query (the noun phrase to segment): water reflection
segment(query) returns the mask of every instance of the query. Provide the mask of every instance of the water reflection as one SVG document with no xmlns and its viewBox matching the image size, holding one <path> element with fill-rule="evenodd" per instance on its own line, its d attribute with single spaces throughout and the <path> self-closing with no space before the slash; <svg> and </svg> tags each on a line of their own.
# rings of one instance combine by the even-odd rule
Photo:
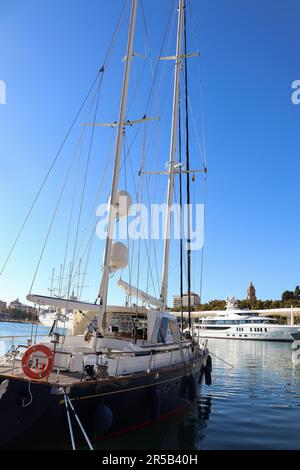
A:
<svg viewBox="0 0 300 470">
<path fill-rule="evenodd" d="M 97 449 L 101 450 L 108 449 L 131 449 L 154 450 L 197 450 L 203 437 L 203 431 L 207 426 L 207 422 L 211 413 L 212 399 L 210 396 L 204 396 L 200 395 L 198 401 L 192 405 L 184 412 L 163 421 L 148 428 L 138 430 L 111 440 L 106 440 L 97 444 Z"/>
<path fill-rule="evenodd" d="M 209 347 L 214 359 L 213 384 L 206 392 L 211 396 L 213 403 L 213 422 L 206 428 L 204 441 L 206 449 L 298 449 L 300 446 L 298 437 L 300 432 L 300 368 L 293 368 L 291 344 L 287 343 L 223 340 L 210 340 Z M 223 358 L 235 367 L 231 368 L 213 355 Z"/>
</svg>

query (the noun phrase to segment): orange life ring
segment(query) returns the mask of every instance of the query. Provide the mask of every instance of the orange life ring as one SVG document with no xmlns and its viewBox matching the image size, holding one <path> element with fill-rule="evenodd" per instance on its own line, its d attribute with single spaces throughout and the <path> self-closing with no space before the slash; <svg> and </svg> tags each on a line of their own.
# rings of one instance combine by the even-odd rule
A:
<svg viewBox="0 0 300 470">
<path fill-rule="evenodd" d="M 32 379 L 38 380 L 46 378 L 51 372 L 53 368 L 54 364 L 54 355 L 50 348 L 42 344 L 37 344 L 28 348 L 24 354 L 22 358 L 22 368 L 25 375 Z M 47 359 L 47 366 L 43 362 L 40 369 L 38 362 L 38 358 L 36 361 L 35 370 L 32 369 L 32 365 L 29 364 L 30 358 L 34 352 L 40 352 L 44 353 Z"/>
</svg>

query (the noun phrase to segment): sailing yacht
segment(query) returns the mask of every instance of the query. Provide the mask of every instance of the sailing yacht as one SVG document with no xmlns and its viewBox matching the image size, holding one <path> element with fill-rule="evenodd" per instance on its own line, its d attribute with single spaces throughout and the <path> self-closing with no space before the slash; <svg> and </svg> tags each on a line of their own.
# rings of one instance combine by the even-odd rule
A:
<svg viewBox="0 0 300 470">
<path fill-rule="evenodd" d="M 73 327 L 73 310 L 69 308 L 62 309 L 60 308 L 48 307 L 50 308 L 45 308 L 39 312 L 38 317 L 39 322 L 44 326 L 53 328 L 54 327 L 63 329 L 67 331 L 71 331 Z M 51 284 L 49 290 L 50 294 L 52 297 L 57 290 L 57 297 L 62 298 L 62 280 L 61 275 L 58 279 L 58 288 L 54 287 L 54 275 L 55 271 L 53 267 L 52 273 Z M 73 286 L 71 294 L 69 297 L 69 300 L 78 300 L 78 294 L 83 286 L 80 286 L 80 267 L 81 261 L 80 259 L 77 280 L 77 295 L 75 295 L 75 286 Z M 68 277 L 69 280 L 72 280 L 72 266 L 70 266 L 70 271 Z M 67 283 L 65 290 L 66 293 L 70 290 Z M 62 265 L 61 270 L 62 272 Z"/>
<path fill-rule="evenodd" d="M 126 268 L 128 255 L 126 245 L 113 240 L 114 227 L 119 217 L 129 215 L 118 212 L 120 194 L 125 192 L 118 189 L 122 145 L 126 120 L 126 106 L 132 59 L 138 0 L 131 0 L 131 13 L 126 55 L 124 59 L 124 75 L 121 95 L 110 198 L 107 235 L 105 245 L 101 280 L 97 303 L 91 303 L 69 298 L 59 298 L 31 293 L 26 297 L 38 307 L 49 306 L 58 309 L 70 309 L 74 312 L 72 335 L 62 335 L 52 328 L 48 340 L 37 344 L 31 336 L 27 345 L 21 345 L 8 352 L 0 361 L 0 419 L 6 425 L 0 427 L 0 447 L 52 447 L 69 439 L 70 445 L 74 450 L 78 442 L 84 440 L 91 450 L 96 440 L 153 423 L 186 407 L 195 400 L 203 375 L 208 378 L 211 368 L 211 361 L 205 341 L 199 343 L 182 335 L 175 315 L 168 312 L 167 305 L 170 237 L 165 237 L 160 299 L 155 298 L 121 279 L 121 288 L 142 301 L 141 305 L 132 304 L 123 306 L 107 304 L 110 275 Z M 166 234 L 170 234 L 171 208 L 173 196 L 176 139 L 178 123 L 178 105 L 182 64 L 188 57 L 182 50 L 185 8 L 185 0 L 179 0 L 178 11 L 176 55 L 171 58 L 175 62 L 170 153 L 168 175 Z"/>
<path fill-rule="evenodd" d="M 73 312 L 69 309 L 66 311 L 58 313 L 55 309 L 48 308 L 50 309 L 45 309 L 38 315 L 39 321 L 42 325 L 48 327 L 52 327 L 54 322 L 56 322 L 56 327 L 68 330 L 72 330 L 73 326 Z"/>
</svg>

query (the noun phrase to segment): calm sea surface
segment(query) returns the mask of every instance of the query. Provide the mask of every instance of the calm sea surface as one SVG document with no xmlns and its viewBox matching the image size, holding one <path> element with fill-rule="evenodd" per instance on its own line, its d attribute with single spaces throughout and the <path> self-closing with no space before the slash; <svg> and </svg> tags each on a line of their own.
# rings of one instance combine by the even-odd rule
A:
<svg viewBox="0 0 300 470">
<path fill-rule="evenodd" d="M 202 449 L 212 450 L 217 449 L 300 449 L 300 367 L 293 368 L 291 360 L 291 344 L 234 340 L 210 340 L 208 345 L 212 354 L 222 358 L 235 367 L 230 366 L 213 356 L 213 383 L 210 387 L 203 385 L 197 404 L 183 415 L 174 417 L 149 428 L 136 431 L 115 439 L 103 441 L 97 445 L 97 449 L 119 449 L 168 450 L 181 449 L 185 450 Z M 0 336 L 29 334 L 31 330 L 31 324 L 0 323 Z M 9 340 L 0 340 L 0 355 L 9 347 Z M 49 329 L 45 327 L 38 327 L 38 334 L 47 334 Z M 21 344 L 16 339 L 15 344 Z M 70 447 L 68 441 L 65 447 Z"/>
</svg>

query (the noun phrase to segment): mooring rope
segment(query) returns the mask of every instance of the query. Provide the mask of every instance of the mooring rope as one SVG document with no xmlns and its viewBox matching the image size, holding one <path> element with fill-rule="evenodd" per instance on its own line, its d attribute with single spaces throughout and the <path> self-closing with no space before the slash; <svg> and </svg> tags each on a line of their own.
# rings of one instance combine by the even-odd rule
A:
<svg viewBox="0 0 300 470">
<path fill-rule="evenodd" d="M 72 450 L 76 450 L 75 442 L 74 437 L 71 421 L 69 411 L 66 397 L 67 397 L 66 393 L 64 391 L 64 399 L 67 416 L 68 423 L 71 440 L 72 446 Z"/>
<path fill-rule="evenodd" d="M 78 424 L 83 434 L 90 449 L 90 450 L 94 450 L 94 449 L 84 428 L 74 408 L 68 395 L 64 392 L 64 396 L 67 401 L 68 404 L 73 412 L 73 413 Z M 72 440 L 72 444 L 73 446 L 73 442 Z"/>
<path fill-rule="evenodd" d="M 214 354 L 210 351 L 209 350 L 209 354 L 215 357 L 228 365 L 232 368 L 234 368 L 234 365 L 231 364 L 227 362 L 223 359 Z"/>
</svg>

